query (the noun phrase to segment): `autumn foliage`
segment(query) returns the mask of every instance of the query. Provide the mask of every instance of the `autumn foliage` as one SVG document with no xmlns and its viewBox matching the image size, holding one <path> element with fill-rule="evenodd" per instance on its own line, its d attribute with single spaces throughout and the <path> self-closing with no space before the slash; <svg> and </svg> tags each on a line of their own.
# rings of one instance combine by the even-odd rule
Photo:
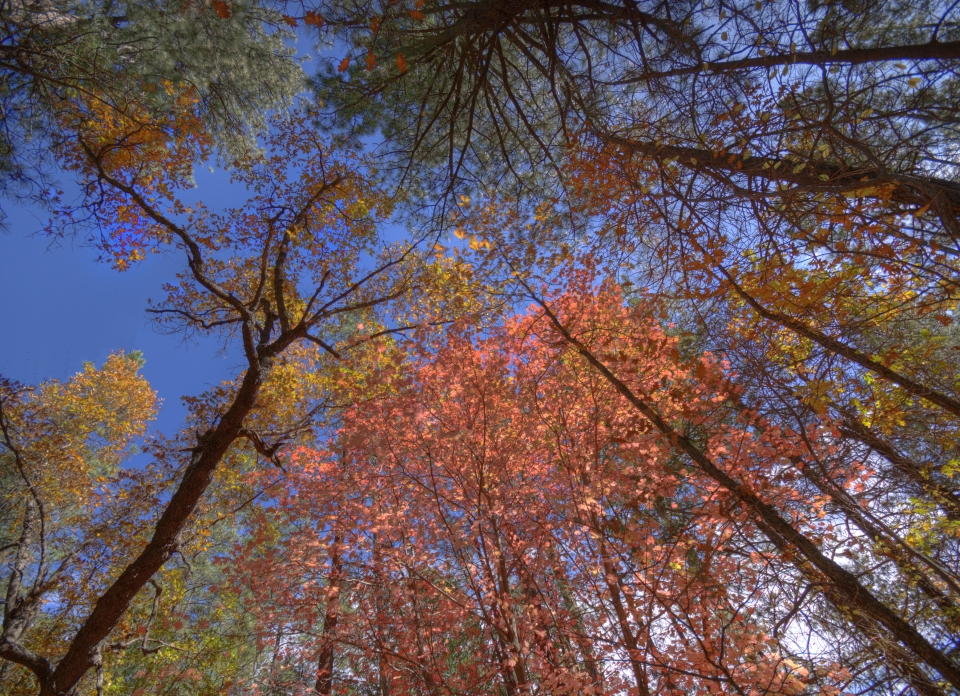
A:
<svg viewBox="0 0 960 696">
<path fill-rule="evenodd" d="M 250 541 L 239 549 L 233 583 L 248 593 L 266 644 L 276 640 L 277 665 L 262 678 L 274 688 L 304 689 L 302 661 L 334 642 L 341 661 L 366 684 L 388 683 L 392 693 L 801 693 L 814 676 L 773 648 L 756 598 L 775 559 L 736 551 L 758 536 L 735 501 L 708 478 L 677 459 L 670 443 L 559 337 L 536 307 L 486 332 L 464 323 L 442 335 L 425 335 L 409 354 L 384 348 L 381 366 L 364 380 L 337 433 L 323 450 L 296 450 L 275 512 L 260 515 Z M 801 437 L 729 406 L 737 393 L 727 368 L 708 355 L 680 356 L 677 338 L 668 336 L 658 322 L 653 301 L 626 308 L 617 287 L 577 273 L 554 305 L 564 316 L 576 317 L 577 330 L 591 348 L 610 359 L 678 430 L 696 434 L 706 452 L 764 500 L 797 513 L 796 523 L 817 536 L 831 536 L 818 514 L 824 501 L 799 495 L 791 484 L 806 463 Z M 822 430 L 805 433 L 829 457 L 831 432 Z M 317 630 L 319 612 L 342 611 L 336 626 Z M 834 665 L 822 664 L 815 679 L 829 693 Z"/>
<path fill-rule="evenodd" d="M 337 47 L 318 72 L 314 94 L 231 150 L 210 119 L 218 112 L 210 88 L 177 78 L 143 79 L 145 99 L 119 103 L 94 85 L 56 92 L 58 137 L 50 152 L 79 185 L 78 196 L 50 195 L 50 235 L 83 235 L 117 271 L 131 271 L 152 253 L 176 254 L 184 264 L 147 310 L 160 329 L 217 340 L 239 357 L 235 375 L 183 399 L 189 415 L 176 434 L 150 429 L 161 401 L 140 372 L 144 356 L 120 351 L 62 381 L 0 382 L 0 582 L 3 593 L 0 689 L 14 695 L 159 694 L 442 696 L 624 695 L 945 696 L 960 692 L 960 383 L 956 369 L 960 190 L 955 178 L 956 62 L 960 57 L 957 9 L 930 3 L 653 2 L 359 2 L 288 5 L 274 18 Z M 243 202 L 228 206 L 195 189 L 194 169 L 216 161 Z M 202 11 L 225 27 L 248 16 L 245 3 L 216 1 Z"/>
</svg>

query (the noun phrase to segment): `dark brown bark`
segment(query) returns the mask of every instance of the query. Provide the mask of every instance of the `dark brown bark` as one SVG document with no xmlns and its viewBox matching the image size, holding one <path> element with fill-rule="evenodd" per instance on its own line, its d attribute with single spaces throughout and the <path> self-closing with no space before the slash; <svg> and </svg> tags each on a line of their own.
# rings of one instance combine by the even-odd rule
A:
<svg viewBox="0 0 960 696">
<path fill-rule="evenodd" d="M 890 558 L 904 575 L 937 604 L 946 617 L 953 618 L 955 624 L 958 614 L 958 609 L 954 600 L 935 585 L 920 565 L 927 565 L 949 588 L 955 596 L 960 596 L 960 589 L 948 570 L 944 568 L 933 560 L 923 556 L 907 544 L 903 539 L 881 526 L 870 517 L 868 512 L 860 507 L 848 494 L 811 467 L 802 467 L 803 476 L 833 502 L 853 524 L 875 544 L 881 548 L 878 552 Z"/>
<path fill-rule="evenodd" d="M 867 637 L 875 651 L 882 655 L 895 674 L 902 677 L 922 696 L 946 696 L 946 692 L 939 688 L 920 667 L 908 650 L 885 635 L 882 626 L 864 615 L 852 610 L 842 592 L 836 586 L 829 583 L 823 583 L 823 578 L 809 564 L 796 564 L 797 569 L 812 583 L 808 587 L 819 588 L 838 611 L 842 615 Z M 766 535 L 781 554 L 790 554 L 790 547 L 786 540 L 772 531 Z"/>
<path fill-rule="evenodd" d="M 860 442 L 876 452 L 892 464 L 896 473 L 934 501 L 951 521 L 960 521 L 960 492 L 933 480 L 925 473 L 920 465 L 898 452 L 894 446 L 871 429 L 865 426 L 857 419 L 844 414 L 841 432 L 844 436 Z"/>
<path fill-rule="evenodd" d="M 843 64 L 851 65 L 895 61 L 922 61 L 931 60 L 944 61 L 960 59 L 960 41 L 942 42 L 932 41 L 926 43 L 836 50 L 797 51 L 786 53 L 777 53 L 731 61 L 706 62 L 667 70 L 643 72 L 615 81 L 611 84 L 628 84 L 685 75 L 705 73 L 724 73 L 761 68 L 765 69 L 793 65 L 816 65 L 823 66 Z"/>
<path fill-rule="evenodd" d="M 942 219 L 945 215 L 960 216 L 960 184 L 947 180 L 878 170 L 874 168 L 847 168 L 807 159 L 802 160 L 804 168 L 795 173 L 796 163 L 779 158 L 743 155 L 735 152 L 719 151 L 631 139 L 600 131 L 600 138 L 627 153 L 661 161 L 673 161 L 689 170 L 729 183 L 736 177 L 756 179 L 766 182 L 788 183 L 813 193 L 821 192 L 838 194 L 861 191 L 864 198 L 876 198 L 914 208 L 930 206 L 941 199 L 946 201 L 945 207 L 935 207 Z M 893 188 L 889 195 L 884 192 L 869 190 L 889 185 Z M 947 232 L 952 233 L 954 225 L 944 220 Z"/>
<path fill-rule="evenodd" d="M 0 658 L 26 667 L 42 682 L 49 679 L 54 668 L 49 660 L 24 646 L 20 640 L 33 624 L 39 611 L 42 597 L 41 585 L 44 579 L 46 565 L 45 554 L 45 505 L 29 476 L 16 439 L 15 428 L 9 419 L 5 394 L 0 395 L 0 443 L 13 460 L 24 485 L 26 494 L 20 536 L 15 545 L 16 550 L 10 568 L 4 600 L 2 632 L 0 636 Z M 27 582 L 27 571 L 36 563 L 34 582 Z"/>
<path fill-rule="evenodd" d="M 336 632 L 339 619 L 343 564 L 341 552 L 342 536 L 338 531 L 334 536 L 330 552 L 330 572 L 321 638 L 321 647 L 317 660 L 317 678 L 314 691 L 324 696 L 328 696 L 332 693 L 336 638 Z"/>
<path fill-rule="evenodd" d="M 273 461 L 283 439 L 270 448 L 244 426 L 244 421 L 256 405 L 259 391 L 277 357 L 297 341 L 313 341 L 337 357 L 336 351 L 310 332 L 322 321 L 340 314 L 376 306 L 408 291 L 406 285 L 392 294 L 363 299 L 358 291 L 408 257 L 409 249 L 321 300 L 326 278 L 322 279 L 298 320 L 291 319 L 282 298 L 278 303 L 279 315 L 263 302 L 267 276 L 273 275 L 274 287 L 283 293 L 287 237 L 274 245 L 274 235 L 267 235 L 260 257 L 261 282 L 252 301 L 246 302 L 217 282 L 204 261 L 203 249 L 189 230 L 176 224 L 133 185 L 119 180 L 103 168 L 101 157 L 110 149 L 109 145 L 97 151 L 81 140 L 80 146 L 103 184 L 126 194 L 144 213 L 183 245 L 190 272 L 202 292 L 232 317 L 227 323 L 240 325 L 247 368 L 227 409 L 204 434 L 199 435 L 179 484 L 153 530 L 152 538 L 137 558 L 128 565 L 100 598 L 70 643 L 67 652 L 50 674 L 47 660 L 33 656 L 20 645 L 0 645 L 4 657 L 28 666 L 39 679 L 41 696 L 62 696 L 70 692 L 97 660 L 104 641 L 140 591 L 176 550 L 181 536 L 213 478 L 216 467 L 234 442 L 241 438 L 249 439 L 259 453 Z M 320 186 L 293 217 L 299 223 L 321 196 L 344 181 L 339 173 Z M 192 325 L 204 327 L 204 318 L 181 312 Z M 263 309 L 262 319 L 256 312 Z"/>
<path fill-rule="evenodd" d="M 630 626 L 628 615 L 623 603 L 618 575 L 613 562 L 608 553 L 604 539 L 600 536 L 598 543 L 598 549 L 608 591 L 628 654 L 636 685 L 639 696 L 650 696 L 649 684 L 643 663 L 639 659 L 640 652 L 636 638 Z M 595 517 L 592 521 L 598 534 L 602 535 L 603 531 Z"/>
<path fill-rule="evenodd" d="M 603 676 L 597 665 L 598 661 L 589 637 L 586 632 L 581 615 L 582 611 L 569 591 L 570 583 L 569 578 L 554 544 L 552 544 L 544 550 L 549 556 L 556 579 L 564 601 L 564 607 L 569 615 L 572 625 L 573 641 L 580 654 L 579 664 L 583 666 L 595 686 L 602 689 L 604 681 Z"/>
<path fill-rule="evenodd" d="M 515 659 L 513 670 L 517 688 L 522 695 L 529 692 L 529 679 L 526 669 L 526 661 L 523 655 L 516 619 L 504 611 L 500 611 L 505 628 L 506 638 L 508 645 L 508 655 L 513 652 Z M 502 550 L 497 559 L 497 568 L 499 583 L 499 594 L 504 606 L 509 607 L 512 602 L 510 580 L 505 557 Z"/>
<path fill-rule="evenodd" d="M 881 625 L 915 656 L 940 673 L 942 677 L 956 688 L 960 688 L 960 667 L 929 642 L 920 632 L 877 598 L 851 573 L 823 554 L 817 545 L 789 522 L 772 506 L 764 501 L 752 491 L 727 475 L 688 438 L 675 431 L 653 408 L 621 380 L 582 343 L 573 336 L 540 298 L 527 287 L 530 297 L 542 308 L 552 324 L 567 344 L 574 348 L 591 365 L 639 412 L 679 450 L 688 456 L 698 468 L 728 491 L 739 504 L 750 513 L 757 528 L 774 543 L 783 543 L 794 549 L 800 558 L 793 561 L 797 565 L 809 565 L 826 579 L 831 589 L 827 594 L 843 613 L 851 611 Z"/>
<path fill-rule="evenodd" d="M 859 350 L 810 327 L 801 321 L 766 308 L 754 297 L 743 289 L 725 268 L 716 265 L 717 272 L 723 276 L 735 294 L 742 299 L 761 317 L 774 322 L 800 335 L 895 384 L 907 392 L 928 402 L 936 405 L 960 418 L 960 401 L 920 383 L 915 380 L 892 369 Z M 703 250 L 696 241 L 692 240 L 695 246 Z"/>
<path fill-rule="evenodd" d="M 385 652 L 386 639 L 384 630 L 387 624 L 386 613 L 384 607 L 384 593 L 386 585 L 382 570 L 382 555 L 380 545 L 375 532 L 372 536 L 372 543 L 375 619 L 376 623 L 374 629 L 377 650 L 378 664 L 378 677 L 380 692 L 380 696 L 390 696 L 390 679 L 388 675 L 389 664 Z"/>
<path fill-rule="evenodd" d="M 40 605 L 40 597 L 25 587 L 26 572 L 34 559 L 34 546 L 39 535 L 39 514 L 37 505 L 32 497 L 27 497 L 21 530 L 8 581 L 4 605 L 2 634 L 0 634 L 0 658 L 23 666 L 30 670 L 40 681 L 49 680 L 53 672 L 53 667 L 48 660 L 22 645 L 20 639 L 34 622 Z"/>
<path fill-rule="evenodd" d="M 588 0 L 572 3 L 553 0 L 533 0 L 525 2 L 480 2 L 456 4 L 459 15 L 455 22 L 427 41 L 434 47 L 444 46 L 458 39 L 469 37 L 475 41 L 491 33 L 507 35 L 518 45 L 543 50 L 556 49 L 555 44 L 547 40 L 534 42 L 527 30 L 532 29 L 539 40 L 548 35 L 556 35 L 560 27 L 593 24 L 605 24 L 623 27 L 642 25 L 646 34 L 675 41 L 677 46 L 698 53 L 702 50 L 685 32 L 684 23 L 643 10 L 635 3 L 592 2 Z M 853 65 L 897 61 L 948 61 L 960 59 L 960 41 L 932 41 L 925 43 L 838 49 L 794 50 L 736 60 L 700 61 L 694 64 L 663 70 L 648 70 L 636 72 L 607 84 L 622 85 L 701 73 L 724 73 L 755 69 L 763 69 L 791 65 Z M 441 6 L 431 10 L 430 15 L 453 11 L 453 7 Z M 546 71 L 551 58 L 547 54 L 542 61 L 535 61 Z M 516 26 L 518 33 L 509 31 Z M 525 37 L 530 44 L 521 42 Z"/>
<path fill-rule="evenodd" d="M 67 653 L 59 663 L 50 679 L 41 686 L 40 696 L 58 696 L 68 693 L 94 664 L 99 647 L 127 609 L 137 594 L 178 548 L 181 535 L 213 477 L 216 467 L 232 444 L 239 438 L 244 419 L 254 406 L 258 393 L 272 361 L 268 356 L 251 363 L 231 405 L 215 427 L 201 437 L 178 487 L 157 524 L 152 538 L 144 549 L 99 599 L 90 615 L 76 634 Z"/>
</svg>

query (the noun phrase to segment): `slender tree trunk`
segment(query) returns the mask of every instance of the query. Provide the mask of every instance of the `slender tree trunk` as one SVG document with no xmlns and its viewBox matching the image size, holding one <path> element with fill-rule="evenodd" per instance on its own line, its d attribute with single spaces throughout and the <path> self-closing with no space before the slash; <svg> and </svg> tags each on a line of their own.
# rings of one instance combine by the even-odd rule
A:
<svg viewBox="0 0 960 696">
<path fill-rule="evenodd" d="M 583 625 L 581 613 L 570 591 L 570 582 L 567 574 L 562 564 L 562 560 L 553 545 L 547 550 L 549 555 L 560 592 L 563 599 L 565 608 L 572 624 L 574 642 L 581 655 L 579 662 L 586 670 L 594 685 L 602 690 L 603 684 L 603 676 L 597 666 L 597 658 L 590 639 Z"/>
<path fill-rule="evenodd" d="M 871 429 L 866 427 L 856 419 L 843 414 L 843 426 L 840 434 L 865 444 L 892 464 L 896 472 L 936 503 L 951 521 L 960 521 L 960 492 L 933 480 L 925 473 L 920 465 L 898 452 L 894 446 Z"/>
<path fill-rule="evenodd" d="M 380 696 L 390 696 L 390 681 L 388 675 L 388 662 L 384 652 L 385 641 L 384 628 L 386 620 L 383 604 L 383 598 L 382 593 L 385 589 L 385 579 L 383 573 L 382 556 L 376 532 L 372 536 L 373 572 L 375 616 L 375 638 L 377 646 L 378 670 L 378 676 Z"/>
<path fill-rule="evenodd" d="M 919 554 L 901 539 L 893 537 L 870 520 L 864 512 L 845 492 L 812 471 L 807 466 L 802 469 L 805 477 L 836 505 L 853 524 L 875 544 L 885 550 L 880 552 L 892 560 L 896 567 L 928 597 L 933 600 L 948 619 L 951 626 L 956 630 L 958 618 L 958 609 L 954 598 L 943 592 L 919 566 L 920 562 L 933 563 L 932 559 L 918 558 Z M 953 592 L 955 598 L 958 589 L 956 581 L 945 568 L 935 566 L 934 571 Z"/>
<path fill-rule="evenodd" d="M 714 276 L 720 283 L 725 280 L 734 293 L 744 301 L 758 315 L 783 327 L 860 366 L 899 387 L 908 393 L 935 405 L 960 418 L 960 401 L 919 382 L 911 377 L 900 373 L 859 350 L 825 334 L 790 316 L 768 309 L 738 283 L 727 269 L 719 265 L 714 265 L 715 269 L 722 278 Z M 706 252 L 692 236 L 689 240 L 708 258 Z"/>
<path fill-rule="evenodd" d="M 610 557 L 603 535 L 603 531 L 595 514 L 591 514 L 591 522 L 598 533 L 598 550 L 606 584 L 629 658 L 639 696 L 650 696 L 649 683 L 643 663 L 639 659 L 640 652 L 636 638 L 630 626 L 628 614 L 624 606 L 621 591 L 619 575 L 613 561 Z"/>
<path fill-rule="evenodd" d="M 513 672 L 516 679 L 517 687 L 520 694 L 526 694 L 529 690 L 529 680 L 526 668 L 526 661 L 523 655 L 518 629 L 518 625 L 511 606 L 511 588 L 509 580 L 509 575 L 504 555 L 501 551 L 497 560 L 497 566 L 500 584 L 499 593 L 501 604 L 501 614 L 504 619 L 509 647 L 515 655 L 515 663 L 513 667 Z"/>
<path fill-rule="evenodd" d="M 325 611 L 321 635 L 321 646 L 317 661 L 317 678 L 315 686 L 315 691 L 323 696 L 328 696 L 332 693 L 336 637 L 336 631 L 339 618 L 343 563 L 341 552 L 342 535 L 336 531 L 330 550 L 330 572 L 326 597 Z"/>
<path fill-rule="evenodd" d="M 954 687 L 960 689 L 960 667 L 925 638 L 919 631 L 877 598 L 850 572 L 823 554 L 818 546 L 790 523 L 772 506 L 724 472 L 688 438 L 675 431 L 655 410 L 620 379 L 582 343 L 573 336 L 540 298 L 527 287 L 531 297 L 539 304 L 559 334 L 658 430 L 667 437 L 674 447 L 688 456 L 700 470 L 717 483 L 748 511 L 760 531 L 777 546 L 791 547 L 797 551 L 794 562 L 804 573 L 817 572 L 829 583 L 831 590 L 826 594 L 842 613 L 854 612 L 883 626 L 914 655 L 934 669 Z"/>
</svg>

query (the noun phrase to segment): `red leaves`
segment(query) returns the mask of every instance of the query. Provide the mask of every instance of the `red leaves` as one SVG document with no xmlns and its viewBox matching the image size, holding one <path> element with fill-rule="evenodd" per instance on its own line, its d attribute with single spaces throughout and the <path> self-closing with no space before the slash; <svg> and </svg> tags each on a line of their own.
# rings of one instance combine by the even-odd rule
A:
<svg viewBox="0 0 960 696">
<path fill-rule="evenodd" d="M 220 18 L 225 19 L 231 17 L 232 13 L 229 4 L 223 0 L 213 0 L 212 5 L 215 11 Z"/>
<path fill-rule="evenodd" d="M 728 539 L 749 529 L 736 507 L 705 476 L 677 466 L 670 446 L 532 310 L 477 335 L 468 325 L 454 325 L 445 335 L 421 335 L 419 345 L 405 355 L 395 345 L 339 397 L 351 404 L 328 451 L 301 451 L 289 465 L 290 480 L 277 508 L 293 523 L 283 551 L 256 561 L 243 582 L 254 582 L 258 607 L 279 601 L 271 620 L 308 634 L 315 607 L 324 601 L 333 531 L 343 535 L 344 565 L 353 580 L 337 586 L 352 612 L 338 614 L 339 658 L 380 675 L 397 694 L 415 694 L 443 682 L 451 692 L 484 693 L 507 681 L 523 688 L 532 675 L 558 693 L 625 693 L 641 678 L 690 694 L 714 686 L 719 679 L 734 678 L 746 690 L 790 692 L 793 676 L 764 649 L 768 641 L 747 613 L 752 585 L 766 559 L 728 555 Z M 565 292 L 549 301 L 562 318 L 576 317 L 576 332 L 591 349 L 613 357 L 620 377 L 644 392 L 668 420 L 708 434 L 710 453 L 757 491 L 774 499 L 782 494 L 768 479 L 768 462 L 796 454 L 788 436 L 774 428 L 754 429 L 748 413 L 733 418 L 718 406 L 730 391 L 722 364 L 709 356 L 684 361 L 648 306 L 627 307 L 614 284 L 598 284 L 590 273 L 569 273 Z M 584 666 L 615 660 L 601 689 L 599 673 Z M 271 599 L 278 587 L 297 587 L 297 595 Z M 325 568 L 316 587 L 303 584 L 316 568 Z M 637 661 L 629 671 L 620 668 L 624 654 Z M 415 673 L 394 666 L 420 663 Z M 656 621 L 656 635 L 642 632 Z"/>
</svg>

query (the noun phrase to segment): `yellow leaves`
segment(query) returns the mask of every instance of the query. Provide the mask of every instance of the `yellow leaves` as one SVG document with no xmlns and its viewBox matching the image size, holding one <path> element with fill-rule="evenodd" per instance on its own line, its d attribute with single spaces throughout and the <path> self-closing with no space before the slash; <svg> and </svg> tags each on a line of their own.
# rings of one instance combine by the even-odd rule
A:
<svg viewBox="0 0 960 696">
<path fill-rule="evenodd" d="M 150 192 L 153 197 L 167 197 L 175 190 L 193 186 L 193 164 L 207 156 L 212 146 L 212 138 L 206 131 L 199 113 L 197 95 L 190 86 L 165 80 L 144 85 L 144 91 L 162 90 L 173 98 L 172 108 L 159 117 L 134 104 L 121 108 L 94 94 L 84 93 L 61 103 L 58 119 L 63 130 L 76 136 L 64 140 L 64 162 L 67 169 L 81 173 L 84 178 L 94 181 L 109 177 L 127 186 Z M 144 224 L 139 214 L 132 211 L 129 201 L 111 187 L 101 187 L 97 207 L 105 213 L 115 206 L 120 224 L 112 227 L 110 236 L 104 237 L 103 250 L 120 268 L 141 257 L 145 249 L 157 243 L 157 226 L 151 222 Z"/>
<path fill-rule="evenodd" d="M 369 217 L 371 213 L 370 207 L 368 205 L 366 200 L 358 197 L 349 208 L 348 212 L 351 217 L 356 219 L 360 219 Z"/>
<path fill-rule="evenodd" d="M 472 250 L 491 249 L 492 245 L 490 241 L 478 238 L 476 235 L 470 235 L 469 245 Z"/>
<path fill-rule="evenodd" d="M 119 352 L 110 356 L 99 369 L 90 362 L 67 382 L 51 381 L 41 384 L 5 414 L 15 426 L 18 447 L 28 474 L 41 491 L 48 504 L 57 507 L 84 504 L 103 478 L 112 474 L 136 438 L 143 435 L 157 411 L 157 396 L 144 378 L 138 374 L 142 361 L 139 355 Z"/>
<path fill-rule="evenodd" d="M 950 459 L 947 463 L 942 469 L 943 475 L 949 478 L 955 477 L 960 471 L 960 459 Z"/>
<path fill-rule="evenodd" d="M 552 200 L 545 200 L 536 206 L 534 214 L 534 220 L 539 223 L 545 222 L 553 216 L 554 212 L 554 206 Z"/>
<path fill-rule="evenodd" d="M 111 355 L 98 370 L 92 363 L 87 363 L 83 370 L 66 383 L 51 382 L 42 386 L 38 393 L 38 400 L 62 436 L 68 439 L 70 449 L 80 450 L 92 447 L 101 466 L 116 466 L 132 439 L 145 433 L 147 425 L 156 415 L 157 405 L 156 395 L 147 382 L 138 372 L 142 364 L 139 354 L 118 352 Z"/>
<path fill-rule="evenodd" d="M 435 254 L 432 262 L 422 270 L 416 279 L 420 291 L 399 322 L 427 326 L 439 320 L 448 320 L 454 317 L 475 314 L 481 310 L 483 294 L 477 284 L 472 264 L 457 257 Z"/>
<path fill-rule="evenodd" d="M 828 396 L 835 386 L 834 382 L 830 382 L 823 380 L 810 380 L 802 387 L 797 390 L 799 395 L 803 398 L 804 402 L 814 410 L 821 417 L 827 415 L 830 400 Z"/>
</svg>

